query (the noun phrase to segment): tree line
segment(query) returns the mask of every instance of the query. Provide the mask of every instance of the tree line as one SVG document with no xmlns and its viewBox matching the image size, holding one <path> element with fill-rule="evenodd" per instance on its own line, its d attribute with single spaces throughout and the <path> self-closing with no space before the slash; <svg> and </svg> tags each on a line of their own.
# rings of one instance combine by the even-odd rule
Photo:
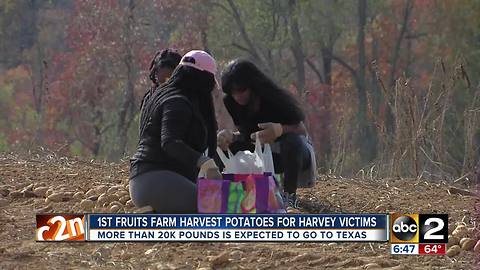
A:
<svg viewBox="0 0 480 270">
<path fill-rule="evenodd" d="M 148 1 L 144 0 L 68 1 L 7 0 L 0 3 L 0 111 L 4 117 L 0 121 L 0 149 L 6 151 L 43 145 L 65 154 L 117 161 L 133 152 L 138 139 L 138 116 L 141 97 L 150 85 L 147 76 L 148 63 L 157 50 L 171 46 L 182 52 L 197 48 L 209 51 L 218 61 L 221 69 L 232 58 L 243 57 L 252 60 L 283 86 L 296 95 L 302 104 L 307 116 L 306 125 L 314 141 L 320 167 L 323 172 L 344 175 L 422 177 L 457 180 L 471 177 L 479 152 L 478 86 L 480 35 L 480 1 L 394 0 L 322 0 L 207 0 L 199 1 L 177 0 Z M 222 92 L 217 89 L 215 96 L 220 127 L 231 127 L 232 123 L 221 102 Z"/>
</svg>

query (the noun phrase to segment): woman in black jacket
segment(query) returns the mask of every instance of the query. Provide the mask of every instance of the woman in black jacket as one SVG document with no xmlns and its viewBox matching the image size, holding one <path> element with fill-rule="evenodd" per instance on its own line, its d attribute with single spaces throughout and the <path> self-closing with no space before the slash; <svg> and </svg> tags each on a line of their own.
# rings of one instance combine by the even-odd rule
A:
<svg viewBox="0 0 480 270">
<path fill-rule="evenodd" d="M 288 92 L 278 86 L 250 61 L 237 59 L 229 63 L 222 74 L 222 90 L 227 94 L 224 98 L 224 103 L 238 130 L 237 132 L 222 129 L 217 136 L 218 144 L 223 150 L 229 148 L 234 152 L 241 150 L 254 150 L 253 140 L 257 135 L 262 143 L 270 143 L 272 147 L 274 163 L 276 173 L 284 173 L 284 185 L 288 201 L 288 206 L 294 209 L 298 207 L 296 192 L 299 178 L 308 175 L 313 178 L 315 168 L 313 152 L 310 150 L 307 132 L 303 122 L 305 117 L 303 111 L 295 98 Z M 312 183 L 314 179 L 306 179 Z"/>
<path fill-rule="evenodd" d="M 136 207 L 151 206 L 156 213 L 189 213 L 196 212 L 196 180 L 199 172 L 211 179 L 221 179 L 221 175 L 213 159 L 216 147 L 216 138 L 217 124 L 215 118 L 213 99 L 211 93 L 216 84 L 215 78 L 216 66 L 215 60 L 204 51 L 191 51 L 184 56 L 168 81 L 153 93 L 151 97 L 146 100 L 141 113 L 140 126 L 140 136 L 137 151 L 131 159 L 130 178 L 130 194 Z M 208 150 L 208 155 L 201 154 Z"/>
</svg>

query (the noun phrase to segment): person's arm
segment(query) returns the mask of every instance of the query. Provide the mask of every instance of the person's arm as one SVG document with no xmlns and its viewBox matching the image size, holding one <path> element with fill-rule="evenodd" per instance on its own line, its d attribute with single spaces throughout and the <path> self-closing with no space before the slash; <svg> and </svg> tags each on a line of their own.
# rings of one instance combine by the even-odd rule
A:
<svg viewBox="0 0 480 270">
<path fill-rule="evenodd" d="M 182 140 L 189 131 L 190 123 L 193 113 L 191 108 L 184 100 L 175 98 L 175 99 L 168 100 L 162 105 L 161 124 L 161 142 L 162 148 L 169 156 L 185 165 L 190 166 L 200 167 L 205 161 L 209 159 L 193 149 Z"/>
<path fill-rule="evenodd" d="M 303 121 L 298 124 L 290 125 L 282 125 L 283 133 L 283 134 L 288 133 L 293 133 L 303 135 L 307 135 L 306 127 L 305 126 L 303 122 Z"/>
<path fill-rule="evenodd" d="M 234 101 L 232 97 L 227 95 L 223 99 L 225 107 L 232 119 L 236 127 L 237 131 L 233 131 L 233 138 L 231 143 L 230 148 L 234 153 L 241 150 L 251 150 L 252 146 L 250 135 L 253 131 L 250 131 L 244 124 L 241 118 L 242 110 L 240 106 Z"/>
<path fill-rule="evenodd" d="M 236 126 L 236 128 L 237 130 L 233 132 L 233 141 L 231 142 L 248 142 L 249 140 L 249 134 L 246 134 L 244 130 L 244 132 L 240 131 L 243 130 L 238 126 Z"/>
<path fill-rule="evenodd" d="M 282 129 L 283 130 L 282 134 L 288 133 L 292 133 L 302 135 L 307 135 L 307 131 L 304 124 L 305 116 L 301 110 L 301 109 L 295 106 L 295 102 L 289 104 L 285 104 L 279 108 L 279 105 L 273 106 L 272 110 L 277 114 L 278 119 L 281 119 Z M 290 98 L 295 99 L 294 96 Z"/>
<path fill-rule="evenodd" d="M 295 133 L 301 135 L 306 135 L 306 130 L 303 122 L 293 125 L 283 125 L 279 123 L 267 122 L 269 123 L 261 123 L 257 125 L 262 130 L 251 135 L 252 141 L 257 136 L 261 143 L 271 143 L 275 142 L 278 138 L 284 134 L 289 133 Z"/>
</svg>

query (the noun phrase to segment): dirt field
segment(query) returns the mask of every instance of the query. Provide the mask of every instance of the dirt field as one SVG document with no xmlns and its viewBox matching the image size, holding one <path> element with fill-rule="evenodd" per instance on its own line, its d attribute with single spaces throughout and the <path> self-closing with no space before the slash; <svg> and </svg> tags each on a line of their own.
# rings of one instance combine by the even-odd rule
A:
<svg viewBox="0 0 480 270">
<path fill-rule="evenodd" d="M 472 251 L 463 251 L 458 255 L 451 258 L 444 256 L 391 256 L 388 244 L 330 243 L 153 243 L 42 243 L 34 242 L 35 212 L 41 212 L 110 212 L 112 206 L 107 199 L 103 208 L 99 203 L 101 193 L 112 187 L 118 194 L 116 199 L 125 202 L 128 173 L 128 162 L 113 164 L 82 161 L 42 154 L 33 154 L 27 159 L 12 155 L 0 154 L 0 269 L 235 269 L 465 269 L 480 268 Z M 299 190 L 303 213 L 341 212 L 346 213 L 376 213 L 391 212 L 418 213 L 449 213 L 449 232 L 453 230 L 457 222 L 463 222 L 469 227 L 478 226 L 474 216 L 476 212 L 474 196 L 452 195 L 447 184 L 401 179 L 366 180 L 323 177 L 313 189 Z M 134 210 L 128 202 L 113 208 L 121 212 L 130 212 Z M 44 199 L 55 193 L 63 194 L 60 198 Z M 457 187 L 468 188 L 468 183 L 460 181 Z"/>
</svg>

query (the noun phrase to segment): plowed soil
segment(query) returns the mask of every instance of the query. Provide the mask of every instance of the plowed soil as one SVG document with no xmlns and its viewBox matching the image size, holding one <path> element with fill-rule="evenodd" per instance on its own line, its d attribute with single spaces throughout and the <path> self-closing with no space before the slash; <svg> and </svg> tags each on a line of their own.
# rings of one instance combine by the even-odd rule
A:
<svg viewBox="0 0 480 270">
<path fill-rule="evenodd" d="M 480 268 L 473 251 L 463 251 L 457 256 L 406 256 L 390 255 L 390 245 L 386 243 L 194 243 L 43 243 L 34 241 L 35 213 L 64 212 L 68 213 L 111 212 L 109 202 L 99 205 L 99 195 L 107 189 L 118 194 L 117 199 L 123 201 L 114 211 L 131 212 L 135 210 L 130 202 L 126 203 L 128 192 L 128 165 L 127 161 L 116 163 L 103 163 L 59 157 L 52 153 L 32 154 L 21 156 L 11 154 L 0 154 L 0 269 L 294 269 L 473 269 Z M 448 213 L 450 233 L 460 222 L 471 228 L 478 226 L 475 206 L 478 200 L 476 196 L 451 192 L 452 183 L 420 181 L 409 179 L 351 179 L 322 176 L 314 188 L 299 190 L 302 213 L 387 213 L 391 212 L 414 213 Z M 457 187 L 473 191 L 472 184 L 464 181 L 458 181 Z M 64 193 L 64 197 L 59 200 L 45 199 L 53 193 Z M 472 228 L 470 238 L 477 238 L 476 232 Z M 40 186 L 48 191 L 43 195 Z"/>
</svg>

